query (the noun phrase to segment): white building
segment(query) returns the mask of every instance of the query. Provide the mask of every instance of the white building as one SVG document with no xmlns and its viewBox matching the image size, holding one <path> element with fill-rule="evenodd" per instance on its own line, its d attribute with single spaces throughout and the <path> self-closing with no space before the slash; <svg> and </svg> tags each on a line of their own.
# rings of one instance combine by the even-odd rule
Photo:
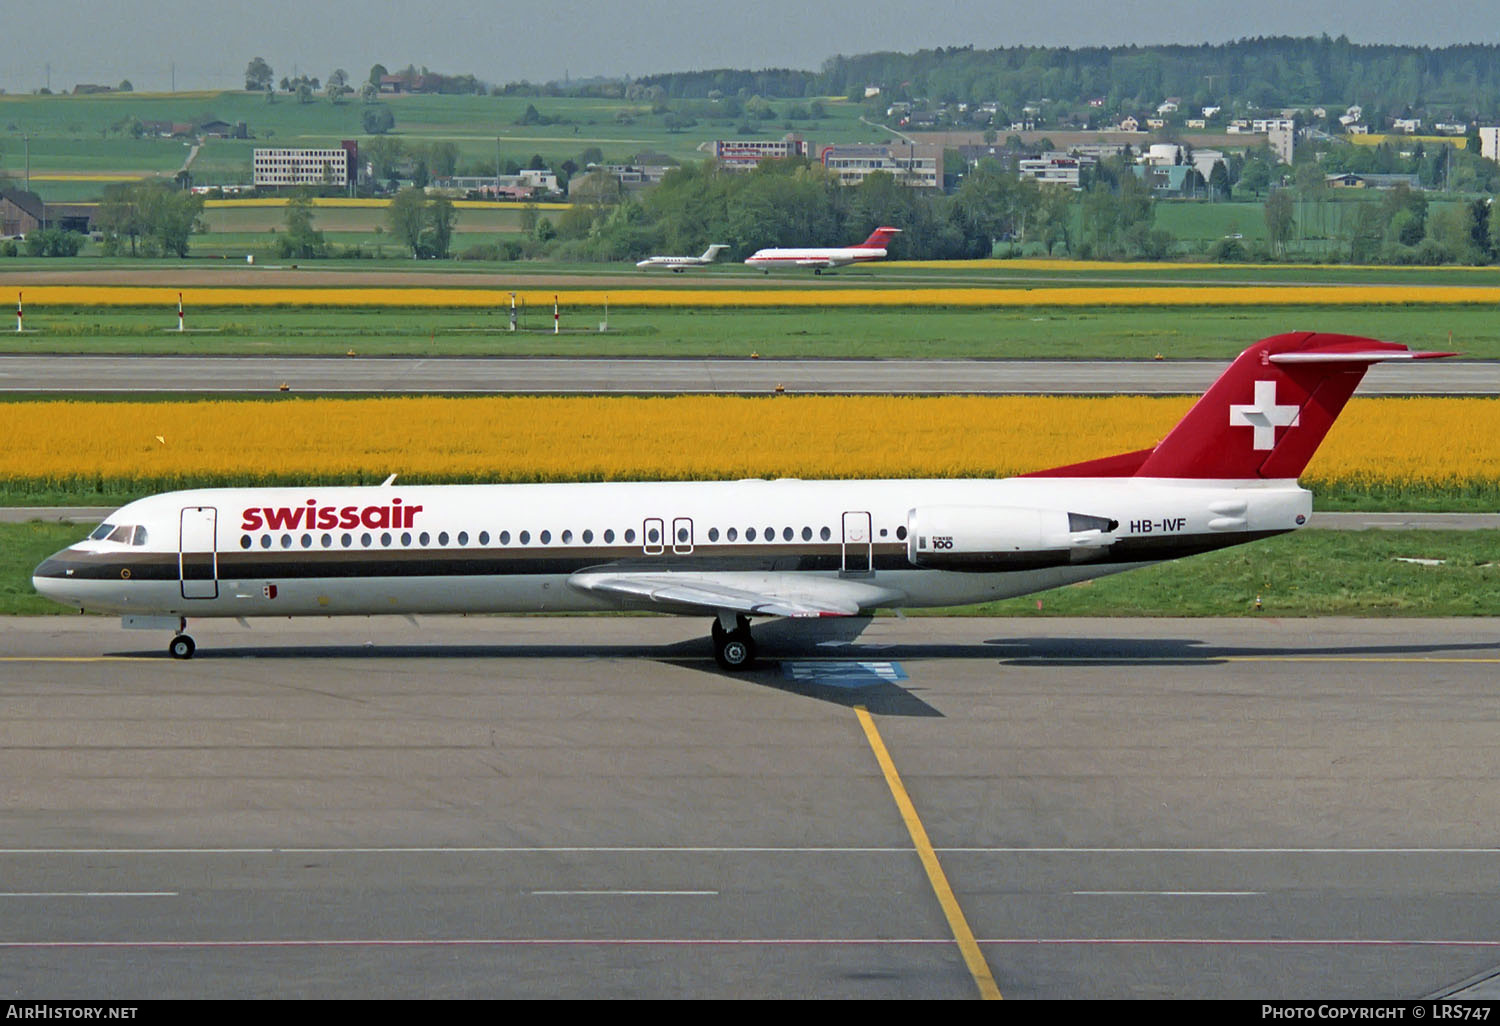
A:
<svg viewBox="0 0 1500 1026">
<path fill-rule="evenodd" d="M 253 182 L 256 188 L 276 188 L 296 186 L 319 186 L 324 185 L 346 187 L 357 178 L 358 159 L 356 141 L 343 141 L 339 147 L 294 149 L 254 148 L 253 153 Z"/>
<path fill-rule="evenodd" d="M 1280 163 L 1290 165 L 1293 161 L 1295 134 L 1292 121 L 1288 120 L 1271 128 L 1268 133 L 1268 143 Z"/>
<path fill-rule="evenodd" d="M 1500 161 L 1500 125 L 1491 127 L 1480 127 L 1478 131 L 1480 140 L 1482 157 L 1494 161 Z"/>
<path fill-rule="evenodd" d="M 764 159 L 784 159 L 790 157 L 809 157 L 812 145 L 797 134 L 789 134 L 779 140 L 716 140 L 714 144 L 714 156 L 721 166 L 728 170 L 751 170 Z"/>
<path fill-rule="evenodd" d="M 941 148 L 927 146 L 854 145 L 829 145 L 821 150 L 819 158 L 823 165 L 836 174 L 842 185 L 858 185 L 871 173 L 881 171 L 891 174 L 898 183 L 915 188 L 941 188 L 943 180 Z"/>
<path fill-rule="evenodd" d="M 1047 153 L 1035 158 L 1023 158 L 1017 162 L 1018 175 L 1022 178 L 1032 178 L 1043 184 L 1059 184 L 1075 189 L 1080 188 L 1080 170 L 1097 162 L 1091 157 L 1077 157 L 1062 153 Z"/>
</svg>

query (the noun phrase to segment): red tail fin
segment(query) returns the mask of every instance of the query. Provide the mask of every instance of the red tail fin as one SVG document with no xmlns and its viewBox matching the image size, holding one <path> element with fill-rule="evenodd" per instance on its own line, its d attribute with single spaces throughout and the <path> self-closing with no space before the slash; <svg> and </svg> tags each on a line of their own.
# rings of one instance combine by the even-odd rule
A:
<svg viewBox="0 0 1500 1026">
<path fill-rule="evenodd" d="M 1352 336 L 1303 332 L 1270 337 L 1245 350 L 1155 448 L 1042 472 L 1030 476 L 1124 476 L 1202 479 L 1297 479 L 1371 364 L 1391 360 L 1419 359 L 1455 355 L 1448 353 L 1414 352 L 1401 345 Z"/>
<path fill-rule="evenodd" d="M 880 227 L 875 229 L 869 237 L 856 248 L 865 249 L 884 249 L 894 235 L 900 233 L 902 229 L 891 227 Z"/>
</svg>

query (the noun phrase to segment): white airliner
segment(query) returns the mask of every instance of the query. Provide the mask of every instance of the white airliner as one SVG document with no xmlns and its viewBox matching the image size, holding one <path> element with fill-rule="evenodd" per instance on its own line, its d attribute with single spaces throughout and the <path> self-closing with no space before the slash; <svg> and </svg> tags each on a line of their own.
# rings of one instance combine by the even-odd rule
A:
<svg viewBox="0 0 1500 1026">
<path fill-rule="evenodd" d="M 655 269 L 664 268 L 679 273 L 689 268 L 709 265 L 715 262 L 720 252 L 729 247 L 723 244 L 713 244 L 700 256 L 652 256 L 635 263 L 638 269 Z"/>
<path fill-rule="evenodd" d="M 1007 479 L 767 481 L 267 488 L 176 491 L 133 502 L 116 511 L 89 538 L 51 556 L 34 571 L 33 586 L 45 597 L 82 610 L 123 615 L 125 626 L 173 630 L 169 654 L 188 659 L 196 646 L 185 632 L 188 618 L 548 611 L 646 610 L 711 617 L 714 655 L 728 669 L 742 669 L 756 658 L 749 617 L 844 617 L 883 608 L 960 605 L 1016 596 L 1292 531 L 1307 522 L 1312 496 L 1296 480 L 1371 363 L 1448 355 L 1350 336 L 1302 332 L 1267 338 L 1244 352 L 1160 443 L 1151 448 Z"/>
<path fill-rule="evenodd" d="M 775 248 L 761 249 L 744 261 L 746 265 L 767 271 L 776 267 L 812 268 L 819 275 L 824 269 L 841 267 L 849 264 L 883 259 L 887 256 L 886 245 L 901 229 L 890 227 L 876 228 L 866 240 L 856 246 L 837 248 Z"/>
</svg>

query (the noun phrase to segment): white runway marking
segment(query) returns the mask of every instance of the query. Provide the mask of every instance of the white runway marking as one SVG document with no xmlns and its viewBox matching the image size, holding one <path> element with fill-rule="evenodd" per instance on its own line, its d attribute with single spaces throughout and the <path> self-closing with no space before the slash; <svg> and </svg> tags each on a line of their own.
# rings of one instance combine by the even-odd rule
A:
<svg viewBox="0 0 1500 1026">
<path fill-rule="evenodd" d="M 180 892 L 150 891 L 144 892 L 0 892 L 0 898 L 109 898 L 132 897 L 175 897 L 180 896 Z"/>
</svg>

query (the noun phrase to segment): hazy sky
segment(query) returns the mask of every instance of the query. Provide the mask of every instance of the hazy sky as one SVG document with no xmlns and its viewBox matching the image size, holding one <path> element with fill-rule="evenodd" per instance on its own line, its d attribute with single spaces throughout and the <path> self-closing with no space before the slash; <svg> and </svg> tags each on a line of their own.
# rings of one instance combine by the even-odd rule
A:
<svg viewBox="0 0 1500 1026">
<path fill-rule="evenodd" d="M 166 90 L 175 78 L 176 88 L 242 87 L 244 66 L 255 56 L 265 57 L 279 78 L 297 71 L 323 78 L 341 66 L 358 82 L 377 61 L 394 69 L 410 63 L 449 73 L 471 73 L 491 83 L 722 67 L 817 67 L 830 55 L 943 46 L 1080 45 L 1222 42 L 1248 36 L 1346 34 L 1354 41 L 1441 45 L 1458 42 L 1500 42 L 1494 0 L 1371 0 L 1330 5 L 1297 0 L 1026 0 L 845 0 L 833 4 L 810 0 L 615 0 L 536 0 L 526 3 L 473 0 L 134 0 L 7 0 L 0 18 L 0 89 L 25 93 L 48 84 L 59 93 L 82 81 L 112 85 L 128 77 L 137 89 Z"/>
</svg>

